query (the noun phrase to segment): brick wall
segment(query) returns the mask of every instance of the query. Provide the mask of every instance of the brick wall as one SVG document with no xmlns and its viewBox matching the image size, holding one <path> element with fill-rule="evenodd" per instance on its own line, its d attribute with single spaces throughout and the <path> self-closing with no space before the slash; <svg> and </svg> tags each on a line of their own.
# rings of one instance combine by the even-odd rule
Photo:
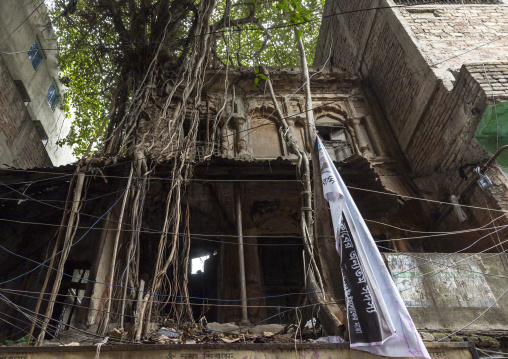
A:
<svg viewBox="0 0 508 359">
<path fill-rule="evenodd" d="M 508 53 L 508 5 L 444 5 L 434 6 L 423 6 L 404 8 L 400 8 L 400 13 L 424 51 L 432 63 L 439 63 L 439 67 L 447 69 L 458 70 L 462 64 L 483 62 L 506 61 Z"/>
<path fill-rule="evenodd" d="M 452 194 L 457 196 L 462 204 L 501 209 L 508 209 L 507 192 L 508 184 L 505 176 L 496 172 L 494 187 L 485 193 L 479 190 L 470 167 L 468 181 L 464 182 L 458 174 L 458 168 L 467 163 L 483 164 L 490 157 L 477 142 L 474 135 L 488 104 L 492 102 L 490 84 L 497 100 L 506 100 L 508 93 L 508 61 L 503 63 L 508 57 L 508 5 L 439 5 L 366 11 L 340 16 L 331 16 L 323 20 L 315 61 L 316 65 L 323 64 L 328 54 L 328 48 L 332 46 L 332 62 L 363 78 L 363 90 L 374 96 L 368 98 L 378 104 L 383 114 L 376 119 L 377 123 L 387 122 L 411 170 L 411 176 L 421 196 L 449 203 Z M 490 222 L 490 212 L 481 209 L 468 211 L 469 219 L 467 223 L 459 223 L 449 205 L 436 206 L 428 205 L 427 210 L 433 229 L 448 230 L 470 228 Z M 369 1 L 327 0 L 325 16 L 351 10 L 395 5 L 391 0 Z M 478 233 L 470 233 L 446 242 L 450 250 L 460 248 L 478 238 Z M 485 68 L 475 47 L 480 44 L 488 44 L 481 49 Z M 473 246 L 471 250 L 486 249 L 486 242 Z M 467 51 L 465 55 L 444 61 Z M 467 24 L 466 13 L 472 27 Z"/>
<path fill-rule="evenodd" d="M 415 173 L 422 174 L 429 174 L 437 171 L 442 172 L 452 172 L 465 163 L 477 162 L 486 158 L 486 154 L 480 147 L 474 138 L 475 131 L 481 120 L 481 116 L 486 106 L 486 96 L 482 87 L 477 83 L 468 69 L 464 65 L 458 76 L 452 91 L 448 91 L 443 84 L 439 83 L 410 141 L 406 151 L 406 156 L 411 164 Z"/>
<path fill-rule="evenodd" d="M 480 85 L 486 93 L 490 103 L 501 101 L 508 101 L 508 62 L 491 62 L 489 63 L 477 63 L 467 64 L 466 67 L 473 77 Z"/>
<path fill-rule="evenodd" d="M 0 57 L 0 166 L 6 165 L 21 168 L 45 167 L 53 165 L 36 130 L 36 128 L 29 116 L 25 106 L 17 89 L 2 59 Z"/>
</svg>

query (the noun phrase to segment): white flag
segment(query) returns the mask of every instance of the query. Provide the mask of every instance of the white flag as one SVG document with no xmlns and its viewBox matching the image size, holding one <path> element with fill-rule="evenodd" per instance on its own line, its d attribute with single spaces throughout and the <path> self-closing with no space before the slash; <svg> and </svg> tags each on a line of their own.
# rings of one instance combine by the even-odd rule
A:
<svg viewBox="0 0 508 359">
<path fill-rule="evenodd" d="M 353 200 L 321 141 L 318 138 L 318 148 L 324 196 L 329 203 L 332 217 L 337 249 L 341 257 L 341 266 L 346 297 L 347 309 L 351 348 L 366 351 L 373 354 L 391 357 L 417 357 L 430 359 L 429 354 L 384 263 L 381 255 L 368 229 Z"/>
</svg>

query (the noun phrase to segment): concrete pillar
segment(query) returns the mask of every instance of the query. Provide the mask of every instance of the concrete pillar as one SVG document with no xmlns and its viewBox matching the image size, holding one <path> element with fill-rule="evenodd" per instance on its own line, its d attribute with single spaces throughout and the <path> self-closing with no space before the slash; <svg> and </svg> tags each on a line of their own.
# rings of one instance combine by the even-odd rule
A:
<svg viewBox="0 0 508 359">
<path fill-rule="evenodd" d="M 110 277 L 111 273 L 109 273 L 111 262 L 113 255 L 113 248 L 115 240 L 116 232 L 115 230 L 108 230 L 106 234 L 106 238 L 100 259 L 97 267 L 96 278 L 97 283 L 94 284 L 87 317 L 87 325 L 92 325 L 97 323 L 100 314 L 99 310 L 105 310 L 104 307 L 107 297 L 107 293 L 114 288 L 100 283 L 111 283 L 113 279 Z M 111 221 L 118 221 L 118 214 L 116 212 L 111 214 Z"/>
<path fill-rule="evenodd" d="M 357 144 L 362 156 L 366 158 L 374 158 L 375 156 L 371 150 L 369 144 L 368 135 L 365 131 L 361 125 L 362 118 L 351 118 L 357 142 Z"/>
<path fill-rule="evenodd" d="M 244 229 L 244 243 L 246 244 L 244 248 L 245 258 L 246 281 L 247 291 L 247 297 L 252 298 L 263 297 L 263 285 L 261 267 L 258 248 L 257 232 L 256 228 Z M 248 307 L 248 315 L 251 322 L 258 322 L 266 318 L 266 309 L 258 307 Z M 266 305 L 266 299 L 256 299 L 254 300 L 249 300 L 247 305 L 258 306 Z"/>
<path fill-rule="evenodd" d="M 243 158 L 250 157 L 247 149 L 247 145 L 248 131 L 246 131 L 246 118 L 236 117 L 234 118 L 236 125 L 237 129 L 236 134 L 236 157 Z"/>
<path fill-rule="evenodd" d="M 244 247 L 243 242 L 243 233 L 241 195 L 241 190 L 239 182 L 234 182 L 234 199 L 236 219 L 237 232 L 238 240 L 238 257 L 239 267 L 240 289 L 240 298 L 244 300 L 241 302 L 242 306 L 241 317 L 241 324 L 250 324 L 248 317 L 247 304 L 246 300 L 247 296 L 245 273 Z"/>
</svg>

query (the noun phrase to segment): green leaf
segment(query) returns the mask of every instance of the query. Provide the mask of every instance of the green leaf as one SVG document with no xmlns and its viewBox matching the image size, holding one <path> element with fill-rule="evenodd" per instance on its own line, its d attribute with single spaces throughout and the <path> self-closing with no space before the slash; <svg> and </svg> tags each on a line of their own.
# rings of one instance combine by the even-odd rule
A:
<svg viewBox="0 0 508 359">
<path fill-rule="evenodd" d="M 259 82 L 259 78 L 257 76 L 254 80 L 254 87 L 258 87 L 257 86 Z"/>
<path fill-rule="evenodd" d="M 259 77 L 264 80 L 268 80 L 269 78 L 263 74 L 259 74 Z"/>
<path fill-rule="evenodd" d="M 259 67 L 256 65 L 254 68 L 256 74 L 259 74 L 260 70 L 259 72 Z"/>
</svg>

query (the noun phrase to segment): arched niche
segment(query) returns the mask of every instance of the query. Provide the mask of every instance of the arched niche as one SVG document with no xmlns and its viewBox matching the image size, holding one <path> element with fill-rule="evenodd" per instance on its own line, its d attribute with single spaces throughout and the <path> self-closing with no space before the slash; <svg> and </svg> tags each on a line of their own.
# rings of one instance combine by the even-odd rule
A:
<svg viewBox="0 0 508 359">
<path fill-rule="evenodd" d="M 340 162 L 355 154 L 355 148 L 352 137 L 349 132 L 345 124 L 345 120 L 340 117 L 329 115 L 323 115 L 316 120 L 316 128 L 319 137 L 323 143 L 332 160 Z"/>
<path fill-rule="evenodd" d="M 263 118 L 253 118 L 250 122 L 252 153 L 252 158 L 276 158 L 284 155 L 280 133 L 278 125 L 274 120 Z"/>
</svg>

